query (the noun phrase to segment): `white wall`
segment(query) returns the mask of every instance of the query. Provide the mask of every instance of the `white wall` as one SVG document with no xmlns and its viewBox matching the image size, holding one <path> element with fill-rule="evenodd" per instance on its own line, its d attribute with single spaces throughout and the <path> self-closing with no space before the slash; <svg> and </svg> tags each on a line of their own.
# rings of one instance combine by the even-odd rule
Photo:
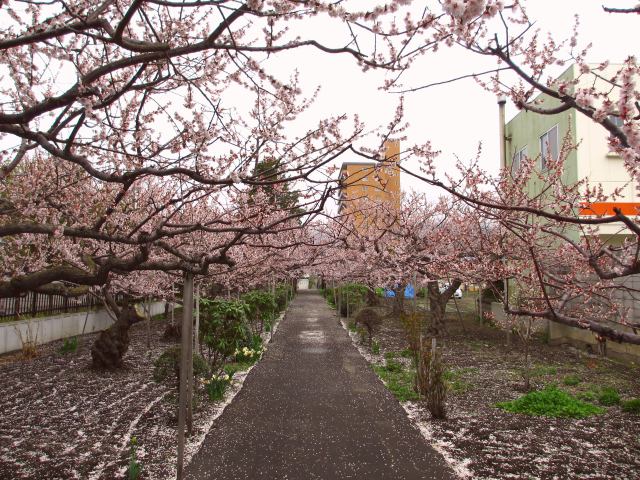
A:
<svg viewBox="0 0 640 480">
<path fill-rule="evenodd" d="M 82 312 L 4 323 L 0 323 L 0 354 L 13 351 L 20 350 L 22 346 L 20 335 L 26 340 L 30 330 L 33 337 L 37 337 L 37 344 L 41 344 L 64 338 L 82 334 L 86 319 L 86 327 L 84 333 L 86 334 L 107 329 L 114 322 L 105 310 L 101 309 L 96 311 Z M 151 314 L 156 315 L 164 312 L 164 302 L 154 302 L 151 307 Z"/>
<path fill-rule="evenodd" d="M 309 289 L 309 278 L 302 278 L 297 280 L 297 288 L 300 290 L 304 290 Z"/>
</svg>

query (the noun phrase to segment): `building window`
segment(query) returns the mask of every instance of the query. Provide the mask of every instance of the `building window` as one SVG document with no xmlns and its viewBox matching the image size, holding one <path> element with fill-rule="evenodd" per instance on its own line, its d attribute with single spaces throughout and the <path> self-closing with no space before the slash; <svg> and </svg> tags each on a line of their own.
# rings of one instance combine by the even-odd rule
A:
<svg viewBox="0 0 640 480">
<path fill-rule="evenodd" d="M 622 118 L 618 115 L 608 115 L 608 118 L 616 127 L 621 128 L 623 127 L 623 122 Z"/>
<path fill-rule="evenodd" d="M 511 170 L 513 175 L 517 174 L 520 168 L 522 163 L 527 156 L 527 146 L 525 146 L 515 153 L 513 157 Z"/>
<path fill-rule="evenodd" d="M 549 160 L 557 160 L 559 152 L 558 133 L 558 126 L 556 125 L 540 137 L 541 159 L 541 168 L 545 169 Z"/>
</svg>

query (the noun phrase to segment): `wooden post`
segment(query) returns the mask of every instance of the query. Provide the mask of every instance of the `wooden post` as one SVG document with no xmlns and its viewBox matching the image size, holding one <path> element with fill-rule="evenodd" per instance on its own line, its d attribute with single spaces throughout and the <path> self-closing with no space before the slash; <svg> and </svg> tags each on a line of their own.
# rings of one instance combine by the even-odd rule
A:
<svg viewBox="0 0 640 480">
<path fill-rule="evenodd" d="M 192 364 L 192 357 L 189 358 L 191 338 L 191 330 L 193 318 L 193 308 L 188 308 L 193 306 L 193 275 L 190 273 L 185 273 L 184 278 L 183 303 L 183 316 L 181 341 L 181 357 L 180 380 L 177 441 L 178 441 L 177 473 L 177 480 L 183 480 L 185 435 L 186 412 L 186 405 L 188 394 L 189 381 L 188 380 L 189 364 Z"/>
<path fill-rule="evenodd" d="M 199 345 L 199 334 L 200 312 L 200 283 L 198 283 L 196 287 L 195 308 L 195 320 L 194 343 L 194 350 L 196 354 L 200 354 Z"/>
</svg>

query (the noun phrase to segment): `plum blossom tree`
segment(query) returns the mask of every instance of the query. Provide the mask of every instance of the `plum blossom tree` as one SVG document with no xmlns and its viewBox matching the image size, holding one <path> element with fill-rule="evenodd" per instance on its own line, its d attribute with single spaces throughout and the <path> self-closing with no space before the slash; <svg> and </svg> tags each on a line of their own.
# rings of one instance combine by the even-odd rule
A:
<svg viewBox="0 0 640 480">
<path fill-rule="evenodd" d="M 3 80 L 0 91 L 1 176 L 6 188 L 0 205 L 3 267 L 0 296 L 12 296 L 28 290 L 70 292 L 68 285 L 103 285 L 111 274 L 137 271 L 186 271 L 205 275 L 212 264 L 232 265 L 229 250 L 246 236 L 278 231 L 288 216 L 272 217 L 273 204 L 246 201 L 247 189 L 274 188 L 291 181 L 306 185 L 299 212 L 288 212 L 291 218 L 318 211 L 329 193 L 322 169 L 349 148 L 364 128 L 356 118 L 350 127 L 344 115 L 326 119 L 292 139 L 285 130 L 314 98 L 304 98 L 295 75 L 283 82 L 268 72 L 268 58 L 281 52 L 307 48 L 330 54 L 348 55 L 365 68 L 393 68 L 408 55 L 393 45 L 410 37 L 419 25 L 408 25 L 404 31 L 386 17 L 408 2 L 389 2 L 364 10 L 332 2 L 264 1 L 233 2 L 216 0 L 197 2 L 137 1 L 129 3 L 109 0 L 95 4 L 84 2 L 8 2 L 1 12 L 0 46 Z M 280 158 L 276 171 L 267 177 L 252 173 L 252 166 L 263 158 Z M 300 26 L 318 16 L 331 23 L 331 37 Z M 346 43 L 337 46 L 331 38 L 338 28 L 345 32 Z M 196 232 L 203 249 L 198 251 L 192 242 Z M 363 42 L 363 36 L 380 37 L 381 42 Z"/>
<path fill-rule="evenodd" d="M 615 201 L 619 194 L 605 195 L 599 186 L 582 181 L 572 185 L 563 185 L 563 161 L 574 146 L 568 136 L 562 146 L 558 162 L 547 163 L 544 173 L 535 168 L 536 159 L 527 159 L 516 177 L 505 168 L 497 179 L 478 169 L 477 162 L 460 166 L 458 178 L 437 178 L 434 166 L 439 153 L 428 149 L 419 153 L 422 157 L 421 171 L 412 171 L 401 165 L 404 172 L 441 188 L 475 210 L 477 215 L 499 227 L 509 248 L 485 253 L 502 258 L 504 278 L 509 278 L 512 291 L 528 292 L 515 299 L 503 295 L 506 311 L 513 314 L 551 320 L 575 327 L 591 330 L 599 338 L 639 344 L 638 321 L 627 315 L 620 297 L 636 298 L 638 292 L 625 280 L 640 272 L 638 259 L 639 229 L 636 215 L 625 213 L 618 208 L 605 215 L 579 215 L 594 202 Z M 573 35 L 563 43 L 534 29 L 534 21 L 527 15 L 525 2 L 495 4 L 495 18 L 488 15 L 489 3 L 452 1 L 442 3 L 446 15 L 438 19 L 442 28 L 449 21 L 451 36 L 447 42 L 496 61 L 495 69 L 474 76 L 482 88 L 511 100 L 520 109 L 543 115 L 557 114 L 571 109 L 602 126 L 611 150 L 618 153 L 624 161 L 631 181 L 638 183 L 640 159 L 640 94 L 637 88 L 640 71 L 636 58 L 631 54 L 615 70 L 606 62 L 594 65 L 587 62 L 589 47 L 579 47 L 579 20 L 577 16 Z M 612 244 L 598 234 L 598 226 L 615 225 L 627 238 L 622 245 Z M 551 67 L 576 63 L 580 77 L 570 82 L 555 78 Z M 532 179 L 545 186 L 539 194 L 532 195 L 526 184 Z M 626 9 L 604 8 L 605 13 L 636 13 L 637 7 Z M 598 88 L 584 79 L 596 79 L 606 86 Z M 540 103 L 540 94 L 553 101 Z"/>
</svg>

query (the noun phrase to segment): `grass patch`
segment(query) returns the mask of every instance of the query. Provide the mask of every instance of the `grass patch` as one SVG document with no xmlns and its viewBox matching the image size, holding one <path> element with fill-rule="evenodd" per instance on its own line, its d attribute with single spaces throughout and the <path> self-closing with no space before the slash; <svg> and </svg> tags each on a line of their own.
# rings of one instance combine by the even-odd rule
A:
<svg viewBox="0 0 640 480">
<path fill-rule="evenodd" d="M 568 386 L 575 386 L 581 383 L 582 379 L 579 376 L 575 375 L 569 375 L 564 378 L 563 383 Z"/>
<path fill-rule="evenodd" d="M 233 376 L 236 372 L 248 370 L 253 364 L 252 362 L 232 362 L 224 365 L 223 369 L 229 376 Z"/>
<path fill-rule="evenodd" d="M 620 397 L 618 393 L 615 389 L 608 387 L 603 387 L 600 392 L 597 399 L 600 404 L 606 406 L 611 406 L 620 404 Z"/>
<path fill-rule="evenodd" d="M 357 330 L 357 327 L 354 321 L 350 321 L 347 326 L 348 330 L 354 332 L 358 331 Z"/>
<path fill-rule="evenodd" d="M 624 402 L 622 402 L 622 410 L 626 412 L 632 413 L 640 415 L 640 398 L 636 398 L 636 399 L 629 400 Z"/>
<path fill-rule="evenodd" d="M 375 355 L 379 355 L 380 351 L 380 344 L 379 342 L 374 340 L 372 343 L 371 348 L 372 353 Z"/>
<path fill-rule="evenodd" d="M 77 336 L 72 336 L 74 337 L 69 337 L 65 338 L 62 345 L 59 349 L 59 353 L 63 355 L 76 352 L 78 348 L 79 344 L 79 340 Z"/>
<path fill-rule="evenodd" d="M 529 393 L 513 401 L 496 403 L 497 407 L 512 413 L 520 413 L 528 415 L 553 417 L 582 418 L 605 412 L 603 408 L 582 401 L 552 385 L 547 387 L 543 390 Z"/>
<path fill-rule="evenodd" d="M 403 368 L 402 365 L 396 362 L 392 362 L 391 369 L 388 365 L 384 366 L 374 365 L 373 368 L 376 373 L 385 383 L 387 387 L 400 402 L 411 401 L 419 400 L 418 394 L 414 390 L 415 376 L 415 372 Z"/>
<path fill-rule="evenodd" d="M 410 349 L 409 348 L 405 348 L 400 352 L 399 353 L 400 356 L 409 359 L 414 360 L 416 356 L 414 352 Z"/>
<path fill-rule="evenodd" d="M 593 391 L 592 390 L 588 390 L 588 391 L 577 393 L 576 396 L 579 399 L 588 402 L 592 402 L 596 401 L 597 398 L 597 394 Z"/>
<path fill-rule="evenodd" d="M 552 376 L 557 375 L 557 367 L 553 366 L 545 365 L 535 365 L 531 370 L 531 377 Z"/>
<path fill-rule="evenodd" d="M 472 384 L 464 379 L 462 378 L 466 375 L 478 372 L 478 369 L 474 367 L 465 367 L 457 369 L 448 370 L 443 373 L 443 378 L 451 391 L 457 394 L 467 392 L 472 388 Z"/>
</svg>

